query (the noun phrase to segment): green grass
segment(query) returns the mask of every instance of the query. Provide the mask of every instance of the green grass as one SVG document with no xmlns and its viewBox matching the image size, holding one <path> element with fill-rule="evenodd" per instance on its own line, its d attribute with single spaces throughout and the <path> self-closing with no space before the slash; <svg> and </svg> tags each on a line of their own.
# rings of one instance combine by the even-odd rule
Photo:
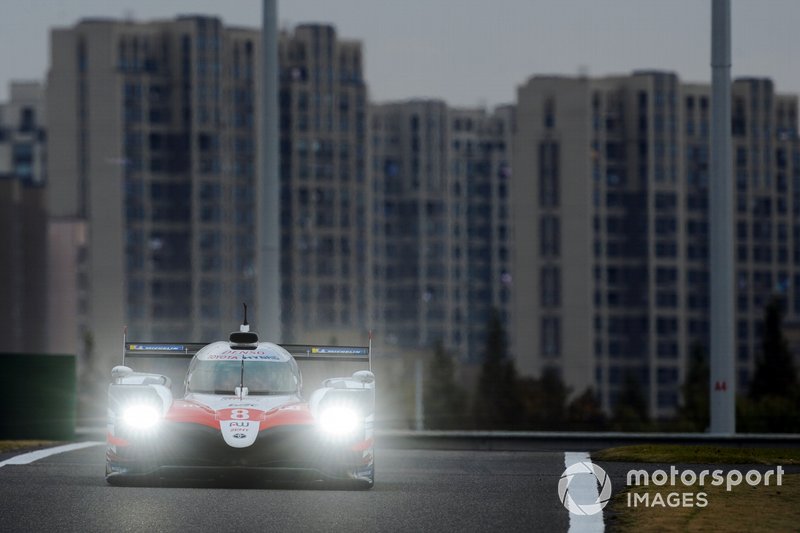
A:
<svg viewBox="0 0 800 533">
<path fill-rule="evenodd" d="M 793 465 L 800 464 L 800 448 L 743 448 L 707 445 L 696 445 L 662 444 L 652 445 L 648 444 L 610 448 L 591 453 L 593 461 L 604 461 L 666 463 L 713 464 L 742 464 Z"/>
<path fill-rule="evenodd" d="M 58 443 L 55 441 L 39 440 L 0 440 L 0 453 L 4 453 L 16 451 L 42 448 L 51 446 Z"/>
<path fill-rule="evenodd" d="M 743 484 L 727 492 L 725 486 L 706 485 L 696 490 L 706 493 L 707 507 L 662 507 L 628 506 L 628 493 L 648 493 L 650 498 L 660 493 L 665 502 L 669 493 L 683 492 L 684 487 L 635 486 L 622 491 L 614 497 L 609 508 L 609 529 L 617 531 L 795 531 L 800 523 L 800 474 L 783 475 L 783 486 L 762 486 L 753 487 Z M 743 448 L 707 445 L 653 445 L 649 444 L 611 448 L 592 453 L 593 461 L 611 461 L 680 464 L 733 464 L 800 465 L 800 448 Z"/>
<path fill-rule="evenodd" d="M 671 492 L 676 492 L 676 487 L 637 486 L 617 494 L 611 502 L 608 526 L 611 531 L 655 531 L 659 532 L 708 531 L 722 532 L 735 531 L 761 532 L 786 531 L 797 531 L 800 517 L 800 474 L 783 475 L 783 484 L 779 486 L 756 486 L 741 485 L 728 492 L 724 486 L 704 486 L 702 492 L 706 493 L 707 507 L 628 507 L 628 493 L 648 493 L 651 498 L 660 493 L 664 499 Z"/>
</svg>

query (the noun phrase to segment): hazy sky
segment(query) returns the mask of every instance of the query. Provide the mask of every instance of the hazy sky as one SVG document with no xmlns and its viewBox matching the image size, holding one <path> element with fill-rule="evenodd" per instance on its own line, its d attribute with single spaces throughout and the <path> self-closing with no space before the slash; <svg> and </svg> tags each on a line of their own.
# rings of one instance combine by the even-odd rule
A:
<svg viewBox="0 0 800 533">
<path fill-rule="evenodd" d="M 676 71 L 685 82 L 710 80 L 710 0 L 279 0 L 279 18 L 283 27 L 305 22 L 333 22 L 341 37 L 361 40 L 365 46 L 366 74 L 372 100 L 381 101 L 419 97 L 439 97 L 457 106 L 491 105 L 514 101 L 516 87 L 535 74 L 597 75 L 627 73 L 635 69 L 660 69 Z M 0 63 L 0 101 L 7 98 L 9 80 L 44 78 L 49 60 L 49 27 L 71 25 L 83 17 L 132 17 L 138 21 L 194 13 L 218 15 L 228 24 L 258 26 L 261 19 L 261 1 L 255 0 L 2 0 Z M 771 76 L 779 92 L 800 93 L 800 0 L 733 0 L 733 76 Z"/>
</svg>

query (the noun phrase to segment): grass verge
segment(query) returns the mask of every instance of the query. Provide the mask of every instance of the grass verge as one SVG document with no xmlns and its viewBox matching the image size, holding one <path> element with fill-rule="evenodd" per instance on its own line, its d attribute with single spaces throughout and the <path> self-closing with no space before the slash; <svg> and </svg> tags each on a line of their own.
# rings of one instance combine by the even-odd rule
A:
<svg viewBox="0 0 800 533">
<path fill-rule="evenodd" d="M 57 441 L 39 440 L 0 440 L 0 453 L 4 453 L 16 451 L 42 448 L 51 446 L 57 444 Z"/>
<path fill-rule="evenodd" d="M 618 494 L 612 499 L 609 528 L 615 531 L 656 531 L 660 532 L 705 531 L 725 532 L 732 531 L 758 532 L 763 531 L 796 531 L 800 522 L 800 508 L 797 504 L 800 499 L 800 474 L 784 474 L 781 486 L 761 486 L 754 487 L 744 484 L 734 487 L 729 493 L 724 486 L 704 486 L 693 493 L 693 500 L 697 503 L 700 492 L 705 493 L 706 507 L 643 506 L 641 502 L 635 507 L 629 504 L 635 493 L 646 494 L 652 503 L 659 493 L 663 502 L 668 502 L 670 493 L 685 491 L 685 487 L 636 486 Z"/>
<path fill-rule="evenodd" d="M 723 464 L 741 464 L 794 465 L 800 464 L 800 448 L 743 448 L 703 445 L 657 444 L 659 445 L 639 445 L 610 448 L 591 453 L 593 461 L 647 462 L 654 463 Z"/>
</svg>

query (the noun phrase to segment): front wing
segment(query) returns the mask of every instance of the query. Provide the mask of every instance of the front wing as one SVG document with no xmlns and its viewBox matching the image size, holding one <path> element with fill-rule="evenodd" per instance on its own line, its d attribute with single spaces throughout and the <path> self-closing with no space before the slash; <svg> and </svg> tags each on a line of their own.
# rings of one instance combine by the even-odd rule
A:
<svg viewBox="0 0 800 533">
<path fill-rule="evenodd" d="M 241 468 L 259 470 L 267 478 L 293 476 L 300 479 L 341 480 L 361 481 L 371 484 L 373 475 L 373 444 L 372 437 L 354 442 L 339 442 L 328 440 L 318 432 L 314 426 L 298 425 L 272 427 L 261 431 L 253 444 L 245 448 L 232 448 L 226 444 L 219 430 L 198 424 L 171 422 L 165 422 L 155 431 L 148 434 L 109 435 L 107 450 L 107 479 L 112 483 L 117 476 L 161 476 L 173 471 L 195 470 L 199 473 Z"/>
</svg>

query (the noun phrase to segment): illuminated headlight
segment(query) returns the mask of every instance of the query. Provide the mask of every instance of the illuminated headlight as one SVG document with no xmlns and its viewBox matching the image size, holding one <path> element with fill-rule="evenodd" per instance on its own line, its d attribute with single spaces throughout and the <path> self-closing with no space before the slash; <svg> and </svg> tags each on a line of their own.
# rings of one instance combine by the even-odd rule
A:
<svg viewBox="0 0 800 533">
<path fill-rule="evenodd" d="M 320 414 L 318 421 L 320 429 L 328 436 L 342 438 L 348 437 L 354 434 L 359 425 L 359 420 L 358 415 L 355 410 L 347 407 L 337 407 L 325 408 Z"/>
<path fill-rule="evenodd" d="M 159 422 L 161 418 L 160 411 L 151 405 L 134 405 L 125 408 L 122 414 L 122 420 L 129 427 L 142 430 L 151 429 L 155 427 Z"/>
</svg>

